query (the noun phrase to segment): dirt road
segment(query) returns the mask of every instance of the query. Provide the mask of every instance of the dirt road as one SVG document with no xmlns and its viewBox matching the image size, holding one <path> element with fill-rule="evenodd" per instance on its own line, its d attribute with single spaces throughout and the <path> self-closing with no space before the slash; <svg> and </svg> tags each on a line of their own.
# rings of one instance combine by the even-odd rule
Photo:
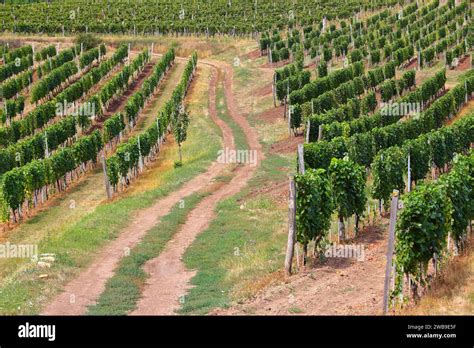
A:
<svg viewBox="0 0 474 348">
<path fill-rule="evenodd" d="M 177 191 L 160 200 L 152 206 L 140 212 L 132 222 L 120 234 L 116 239 L 103 248 L 90 266 L 76 278 L 66 285 L 64 292 L 59 295 L 44 309 L 42 314 L 53 315 L 76 315 L 85 314 L 88 306 L 93 305 L 105 288 L 106 281 L 113 276 L 116 267 L 126 251 L 136 245 L 147 232 L 157 224 L 162 217 L 169 213 L 173 206 L 182 199 L 208 186 L 225 168 L 226 164 L 214 162 L 205 173 L 201 174 L 185 184 Z M 210 82 L 210 112 L 213 119 L 221 129 L 225 147 L 234 147 L 234 142 L 231 129 L 221 120 L 217 117 L 216 104 L 216 89 L 218 77 L 217 70 L 215 67 Z"/>
<path fill-rule="evenodd" d="M 160 255 L 146 263 L 144 269 L 149 275 L 141 299 L 132 315 L 172 315 L 180 306 L 180 299 L 188 290 L 191 279 L 195 275 L 195 271 L 186 269 L 182 259 L 185 252 L 192 243 L 198 234 L 206 229 L 215 216 L 215 209 L 218 202 L 235 194 L 245 187 L 257 168 L 248 164 L 244 164 L 237 167 L 230 182 L 222 186 L 201 201 L 190 213 L 185 223 L 176 234 L 174 239 L 170 241 Z M 257 150 L 258 164 L 263 158 L 263 153 L 256 132 L 239 112 L 232 90 L 233 72 L 231 67 L 222 63 L 211 62 L 207 63 L 223 71 L 225 96 L 229 113 L 233 119 L 242 129 L 246 136 L 250 150 Z M 211 82 L 211 90 L 210 97 L 214 99 L 210 104 L 211 117 L 217 118 L 215 103 L 215 84 Z"/>
</svg>

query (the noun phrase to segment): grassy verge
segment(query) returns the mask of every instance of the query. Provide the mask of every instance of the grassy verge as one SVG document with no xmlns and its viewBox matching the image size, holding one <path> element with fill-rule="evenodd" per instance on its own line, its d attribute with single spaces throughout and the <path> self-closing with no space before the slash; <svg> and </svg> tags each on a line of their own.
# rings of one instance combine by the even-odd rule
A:
<svg viewBox="0 0 474 348">
<path fill-rule="evenodd" d="M 14 273 L 7 275 L 0 288 L 0 314 L 37 314 L 45 303 L 61 289 L 65 282 L 73 277 L 90 264 L 96 251 L 109 241 L 114 239 L 140 209 L 144 209 L 169 193 L 177 189 L 184 183 L 204 171 L 215 158 L 218 150 L 221 146 L 221 139 L 219 130 L 212 121 L 202 110 L 207 107 L 208 100 L 207 85 L 208 70 L 206 69 L 196 88 L 196 93 L 191 93 L 189 106 L 192 117 L 187 141 L 183 145 L 184 155 L 184 166 L 175 170 L 172 166 L 156 166 L 142 176 L 151 181 L 140 178 L 134 182 L 132 188 L 148 184 L 146 192 L 138 191 L 119 196 L 111 202 L 99 205 L 96 209 L 89 211 L 75 222 L 68 224 L 63 224 L 56 234 L 47 233 L 38 243 L 39 253 L 54 253 L 57 258 L 50 268 L 40 270 L 34 262 L 27 262 Z M 47 210 L 33 222 L 43 229 L 48 227 L 41 222 L 46 218 L 52 221 L 60 218 L 66 206 L 51 211 Z M 161 163 L 173 163 L 177 158 L 175 146 L 170 142 L 160 154 Z M 87 207 L 87 197 L 78 197 L 76 209 L 83 205 Z M 97 186 L 93 188 L 96 192 L 104 188 Z M 34 230 L 34 225 L 29 226 Z M 68 204 L 68 198 L 64 199 Z"/>
<path fill-rule="evenodd" d="M 204 198 L 206 194 L 200 193 L 196 193 L 184 199 L 184 204 L 181 202 L 175 205 L 168 215 L 162 218 L 160 222 L 144 236 L 141 242 L 132 249 L 129 255 L 123 258 L 115 271 L 115 275 L 107 281 L 106 288 L 99 298 L 96 305 L 89 307 L 88 315 L 124 315 L 136 308 L 136 304 L 141 295 L 141 291 L 147 278 L 147 274 L 142 267 L 146 262 L 158 256 L 168 242 L 185 222 L 190 211 Z"/>
<path fill-rule="evenodd" d="M 216 98 L 217 100 L 216 106 L 217 112 L 217 116 L 222 120 L 231 128 L 234 138 L 235 145 L 237 150 L 243 150 L 248 149 L 248 146 L 245 134 L 242 129 L 233 119 L 229 114 L 225 97 L 224 96 L 224 90 L 222 84 L 219 84 L 217 88 Z"/>
<path fill-rule="evenodd" d="M 261 185 L 263 179 L 269 180 L 284 179 L 285 173 L 279 169 L 283 166 L 289 166 L 289 161 L 277 154 L 266 158 L 246 190 L 219 203 L 216 209 L 217 216 L 208 229 L 202 232 L 186 252 L 184 258 L 184 262 L 189 269 L 198 269 L 198 274 L 190 281 L 194 286 L 186 297 L 186 301 L 180 310 L 181 314 L 204 314 L 217 307 L 226 307 L 232 303 L 253 294 L 260 289 L 275 279 L 273 273 L 281 269 L 286 235 L 286 204 L 278 203 L 270 195 L 262 194 L 254 195 L 248 194 Z"/>
</svg>

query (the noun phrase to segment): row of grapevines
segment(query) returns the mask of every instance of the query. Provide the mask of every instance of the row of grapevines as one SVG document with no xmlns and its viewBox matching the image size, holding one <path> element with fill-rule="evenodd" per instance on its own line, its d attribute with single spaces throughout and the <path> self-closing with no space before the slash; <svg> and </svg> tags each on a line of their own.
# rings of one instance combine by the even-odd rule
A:
<svg viewBox="0 0 474 348">
<path fill-rule="evenodd" d="M 309 141 L 315 141 L 318 134 L 319 125 L 330 125 L 335 122 L 348 122 L 360 117 L 362 115 L 366 115 L 370 112 L 375 110 L 377 106 L 377 102 L 375 94 L 373 91 L 369 91 L 365 97 L 361 100 L 357 99 L 358 98 L 351 99 L 346 103 L 334 109 L 330 109 L 318 114 L 314 114 L 306 118 L 310 121 L 310 128 Z M 410 88 L 415 85 L 415 70 L 411 70 L 404 73 L 401 79 L 397 81 L 398 92 L 401 90 Z"/>
<path fill-rule="evenodd" d="M 35 159 L 40 159 L 47 156 L 46 150 L 53 151 L 65 142 L 75 136 L 77 131 L 76 123 L 80 124 L 84 128 L 90 124 L 90 122 L 84 122 L 83 118 L 89 119 L 91 115 L 83 114 L 79 116 L 69 116 L 54 124 L 48 127 L 42 132 L 36 134 L 30 138 L 26 138 L 14 144 L 0 150 L 0 175 L 16 167 L 20 167 L 30 162 Z M 135 58 L 134 62 L 138 61 L 141 65 L 132 64 L 131 66 L 143 67 L 147 60 L 143 59 L 143 55 L 147 55 L 147 51 Z"/>
<path fill-rule="evenodd" d="M 471 151 L 469 155 L 456 157 L 451 171 L 441 176 L 438 181 L 420 184 L 412 191 L 402 196 L 404 206 L 399 215 L 396 227 L 396 236 L 395 261 L 397 274 L 395 290 L 392 295 L 402 295 L 403 275 L 409 276 L 413 280 L 412 289 L 426 284 L 426 275 L 429 261 L 443 254 L 446 250 L 448 234 L 450 233 L 458 248 L 462 247 L 466 238 L 466 231 L 468 224 L 474 217 L 474 155 Z"/>
<path fill-rule="evenodd" d="M 34 134 L 35 130 L 41 128 L 57 116 L 57 105 L 71 103 L 80 99 L 96 84 L 114 68 L 126 58 L 128 54 L 128 49 L 126 45 L 121 45 L 116 51 L 112 57 L 101 63 L 98 67 L 94 68 L 50 101 L 40 105 L 20 120 L 13 120 L 10 126 L 0 128 L 0 146 L 6 146 L 13 143 L 26 136 Z"/>
<path fill-rule="evenodd" d="M 31 45 L 26 45 L 10 51 L 5 53 L 3 56 L 4 62 L 4 64 L 7 64 L 13 62 L 18 58 L 22 58 L 33 54 L 33 49 Z"/>
<path fill-rule="evenodd" d="M 45 97 L 49 95 L 64 82 L 74 75 L 79 71 L 77 66 L 75 62 L 68 62 L 63 65 L 55 69 L 49 74 L 42 79 L 37 82 L 32 88 L 31 93 L 31 102 L 36 103 Z"/>
<path fill-rule="evenodd" d="M 319 113 L 336 109 L 337 110 L 339 106 L 349 104 L 354 117 L 359 115 L 363 110 L 367 112 L 373 110 L 377 104 L 375 93 L 373 91 L 369 91 L 365 96 L 361 97 L 365 92 L 363 81 L 360 77 L 356 77 L 356 78 L 342 84 L 335 89 L 324 93 L 311 101 L 311 112 Z M 291 106 L 291 118 L 292 123 L 296 128 L 300 127 L 303 120 L 304 110 L 299 104 Z M 306 119 L 311 119 L 311 117 L 306 117 Z"/>
<path fill-rule="evenodd" d="M 5 111 L 0 111 L 0 120 L 3 124 L 8 119 L 10 122 L 17 114 L 21 114 L 23 112 L 24 104 L 24 97 L 18 95 L 21 91 L 33 82 L 33 71 L 29 70 L 11 79 L 9 79 L 0 85 L 0 95 L 7 99 Z M 53 70 L 74 59 L 76 55 L 77 46 L 62 51 L 52 58 L 49 58 L 48 61 L 37 67 L 38 78 L 41 78 L 45 76 Z M 16 100 L 7 100 L 16 96 Z"/>
<path fill-rule="evenodd" d="M 2 59 L 5 63 L 4 58 L 5 60 L 5 55 L 9 52 L 9 48 L 7 44 L 2 44 L 4 43 L 0 44 L 0 57 L 2 57 Z"/>
<path fill-rule="evenodd" d="M 117 98 L 125 91 L 129 84 L 131 78 L 136 73 L 142 70 L 149 61 L 150 59 L 150 54 L 148 49 L 144 49 L 130 64 L 126 66 L 115 76 L 109 81 L 93 96 L 88 99 L 87 104 L 92 105 L 97 109 L 95 117 L 102 117 L 104 110 L 108 108 L 109 103 L 115 98 Z M 88 117 L 79 117 L 79 125 L 84 128 L 88 127 L 92 120 Z"/>
<path fill-rule="evenodd" d="M 12 169 L 3 175 L 0 190 L 3 200 L 12 213 L 15 221 L 18 213 L 21 217 L 21 208 L 26 199 L 30 202 L 33 198 L 36 205 L 38 193 L 50 185 L 56 185 L 59 191 L 62 187 L 61 180 L 67 185 L 68 176 L 72 179 L 73 172 L 88 163 L 96 163 L 99 152 L 103 149 L 103 135 L 99 130 L 95 130 L 89 135 L 83 136 L 71 145 L 60 149 L 49 157 L 42 159 L 35 159 L 23 166 Z M 70 138 L 76 130 L 76 117 L 69 117 L 58 123 L 62 126 L 53 125 L 58 131 L 55 145 L 59 145 L 61 136 Z M 136 71 L 142 68 L 148 60 L 149 55 L 148 51 L 144 51 L 126 67 L 128 72 L 122 75 L 123 82 L 128 85 L 128 79 Z M 37 137 L 27 140 L 23 149 L 27 151 L 33 148 L 36 152 L 30 157 L 41 156 L 45 153 L 40 150 L 45 150 L 45 138 L 49 134 L 41 134 Z M 67 130 L 62 129 L 63 122 Z M 119 57 L 125 58 L 120 52 Z"/>
<path fill-rule="evenodd" d="M 33 57 L 32 55 L 28 55 L 12 62 L 8 63 L 4 65 L 0 66 L 0 82 L 2 82 L 11 77 L 33 66 Z"/>
<path fill-rule="evenodd" d="M 40 61 L 42 61 L 50 57 L 56 56 L 58 52 L 57 53 L 56 47 L 55 45 L 51 45 L 46 47 L 36 52 L 35 53 L 35 60 L 39 62 Z"/>
<path fill-rule="evenodd" d="M 386 9 L 368 18 L 364 23 L 360 22 L 354 17 L 349 25 L 344 21 L 340 21 L 340 26 L 338 29 L 334 23 L 330 24 L 328 29 L 323 28 L 323 23 L 320 23 L 319 27 L 315 29 L 311 26 L 303 28 L 304 38 L 304 48 L 308 51 L 311 59 L 321 55 L 322 59 L 317 70 L 323 70 L 327 69 L 327 62 L 331 61 L 334 55 L 338 58 L 347 53 L 352 63 L 362 60 L 360 59 L 368 54 L 359 49 L 365 42 L 360 39 L 367 32 L 373 33 L 378 31 L 380 23 L 383 23 L 383 19 L 387 18 L 390 12 Z M 352 52 L 348 52 L 351 47 L 355 48 Z M 371 42 L 375 41 L 373 37 Z"/>
<path fill-rule="evenodd" d="M 466 83 L 467 88 L 463 85 L 458 85 L 443 96 L 432 103 L 428 109 L 421 114 L 419 118 L 414 118 L 401 123 L 391 124 L 387 126 L 373 129 L 367 132 L 351 136 L 347 138 L 339 137 L 332 139 L 332 141 L 322 141 L 305 145 L 305 161 L 310 168 L 327 168 L 332 157 L 342 158 L 346 152 L 351 159 L 360 164 L 369 167 L 372 162 L 375 155 L 381 150 L 396 145 L 402 144 L 405 140 L 417 138 L 420 135 L 442 126 L 445 120 L 458 110 L 460 106 L 464 104 L 466 95 L 470 96 L 474 88 L 474 78 L 470 78 Z"/>
<path fill-rule="evenodd" d="M 310 83 L 311 73 L 310 71 L 299 71 L 299 72 L 290 76 L 284 79 L 277 81 L 276 86 L 276 95 L 277 99 L 281 102 L 288 96 L 288 94 L 296 90 L 303 88 L 306 84 Z"/>
<path fill-rule="evenodd" d="M 382 82 L 384 78 L 384 74 L 388 77 L 394 76 L 395 73 L 393 64 L 388 63 L 386 67 L 382 68 L 377 68 L 369 71 L 367 75 L 357 76 L 341 84 L 333 90 L 329 90 L 301 106 L 298 104 L 292 106 L 292 123 L 293 127 L 299 128 L 303 119 L 312 119 L 310 115 L 317 114 L 332 110 L 346 104 L 350 101 L 352 105 L 358 109 L 351 108 L 351 112 L 351 116 L 358 117 L 361 111 L 365 113 L 375 110 L 377 103 L 375 92 L 369 91 L 360 104 L 359 101 L 354 103 L 354 98 L 359 97 L 371 88 L 375 88 L 378 84 Z M 375 72 L 380 72 L 382 78 L 376 84 L 372 83 L 370 77 Z M 405 88 L 404 78 L 398 84 L 401 88 Z M 355 64 L 363 64 L 361 61 Z"/>
<path fill-rule="evenodd" d="M 289 64 L 279 69 L 275 69 L 275 78 L 276 82 L 278 82 L 286 79 L 300 72 L 300 69 L 298 68 L 296 64 Z"/>
<path fill-rule="evenodd" d="M 466 52 L 466 47 L 465 42 L 463 42 L 458 45 L 456 45 L 453 49 L 446 52 L 446 65 L 451 66 L 452 63 L 455 58 L 461 58 Z"/>
<path fill-rule="evenodd" d="M 31 84 L 33 80 L 32 77 L 33 71 L 27 71 L 11 79 L 9 79 L 0 85 L 1 96 L 6 99 L 12 98 L 16 95 L 26 87 Z M 73 60 L 75 56 L 74 49 L 68 49 L 61 52 L 57 55 L 38 67 L 37 69 L 38 77 L 40 78 L 44 76 L 52 70 L 59 67 L 65 63 Z"/>
<path fill-rule="evenodd" d="M 81 70 L 82 69 L 89 65 L 95 60 L 99 59 L 99 57 L 104 56 L 106 53 L 106 49 L 105 44 L 101 44 L 98 48 L 94 48 L 87 51 L 83 54 L 81 55 L 79 61 Z"/>
<path fill-rule="evenodd" d="M 45 157 L 46 149 L 49 151 L 53 151 L 69 139 L 76 135 L 76 116 L 69 116 L 46 128 L 44 132 L 38 133 L 31 137 L 23 139 L 16 143 L 5 148 L 0 148 L 0 175 L 1 175 L 16 167 L 20 167 L 30 162 L 35 159 L 40 159 Z"/>
<path fill-rule="evenodd" d="M 474 115 L 457 122 L 450 126 L 443 127 L 438 130 L 424 134 L 415 139 L 409 140 L 398 146 L 394 146 L 381 151 L 376 155 L 371 165 L 373 178 L 372 196 L 377 199 L 383 200 L 388 203 L 390 195 L 394 189 L 403 191 L 405 187 L 404 174 L 407 173 L 408 156 L 410 156 L 410 161 L 411 181 L 416 181 L 424 179 L 431 166 L 434 165 L 439 168 L 451 161 L 455 154 L 467 151 L 474 142 Z"/>
<path fill-rule="evenodd" d="M 61 189 L 60 180 L 67 181 L 66 174 L 70 173 L 82 164 L 90 161 L 95 162 L 98 154 L 102 147 L 101 133 L 97 130 L 90 135 L 82 137 L 71 146 L 63 148 L 50 157 L 42 160 L 35 160 L 22 167 L 15 168 L 2 176 L 0 190 L 6 204 L 11 210 L 15 221 L 17 213 L 21 214 L 21 207 L 25 201 L 35 198 L 35 203 L 39 190 L 43 190 L 45 186 L 57 184 L 59 189 Z"/>
<path fill-rule="evenodd" d="M 327 77 L 319 78 L 307 84 L 301 89 L 291 92 L 289 99 L 290 105 L 301 104 L 319 96 L 328 91 L 336 88 L 343 83 L 353 79 L 364 74 L 364 66 L 361 61 L 348 67 L 330 73 Z"/>
<path fill-rule="evenodd" d="M 40 78 L 46 75 L 54 69 L 59 67 L 65 63 L 73 60 L 76 56 L 76 47 L 72 47 L 74 48 L 67 49 L 60 52 L 54 57 L 49 57 L 49 59 L 37 68 L 38 76 Z"/>
<path fill-rule="evenodd" d="M 446 5 L 436 9 L 431 4 L 422 8 L 421 14 L 431 11 L 431 17 L 415 22 L 407 22 L 404 12 L 402 22 L 411 23 L 400 28 L 400 18 L 394 21 L 390 19 L 378 27 L 371 28 L 359 26 L 353 31 L 337 38 L 347 44 L 349 41 L 354 44 L 354 49 L 348 55 L 352 62 L 358 61 L 370 54 L 371 64 L 380 62 L 381 58 L 380 49 L 383 49 L 384 60 L 393 60 L 399 66 L 414 56 L 415 46 L 418 50 L 427 49 L 426 53 L 422 52 L 420 58 L 423 65 L 424 57 L 431 61 L 434 57 L 433 53 L 436 46 L 436 54 L 440 53 L 453 44 L 467 35 L 471 46 L 474 39 L 474 35 L 468 35 L 468 26 L 463 26 L 457 31 L 457 23 L 461 24 L 467 15 L 468 5 L 466 1 L 455 8 L 449 9 L 453 6 Z M 325 60 L 330 60 L 332 56 L 332 50 L 325 44 L 323 52 Z M 336 45 L 336 55 L 341 56 L 341 48 Z M 454 34 L 446 38 L 447 29 Z M 319 54 L 316 49 L 312 47 L 315 51 L 312 56 Z M 397 28 L 393 28 L 390 24 L 394 24 Z M 426 48 L 433 43 L 433 47 Z"/>
<path fill-rule="evenodd" d="M 33 71 L 29 70 L 21 73 L 3 82 L 0 86 L 0 93 L 1 97 L 8 100 L 8 99 L 12 98 L 16 95 L 26 87 L 30 85 L 33 80 Z"/>
<path fill-rule="evenodd" d="M 396 4 L 397 0 L 371 1 L 366 0 L 360 1 L 349 0 L 338 4 L 328 0 L 321 0 L 316 3 L 301 0 L 273 2 L 269 1 L 251 2 L 196 2 L 187 0 L 180 3 L 151 1 L 133 2 L 125 0 L 118 0 L 111 3 L 104 0 L 97 1 L 87 0 L 67 0 L 58 2 L 17 5 L 6 5 L 0 9 L 0 14 L 5 20 L 0 27 L 1 31 L 24 32 L 70 33 L 87 32 L 125 34 L 160 34 L 173 33 L 188 34 L 192 33 L 212 35 L 219 34 L 242 35 L 260 32 L 274 28 L 280 29 L 307 25 L 318 22 L 324 17 L 331 18 L 349 18 L 359 11 L 380 8 Z M 73 16 L 64 16 L 64 12 Z"/>
<path fill-rule="evenodd" d="M 132 61 L 130 65 L 125 66 L 125 67 L 119 74 L 115 76 L 103 86 L 99 93 L 97 94 L 97 98 L 100 102 L 101 108 L 107 107 L 108 104 L 114 96 L 125 88 L 128 84 L 130 77 L 135 73 L 143 68 L 150 58 L 149 49 L 144 49 L 137 58 Z"/>
<path fill-rule="evenodd" d="M 149 100 L 167 72 L 174 62 L 175 56 L 174 49 L 169 49 L 155 66 L 152 73 L 143 83 L 139 91 L 130 97 L 125 107 L 125 113 L 131 126 L 135 123 L 139 113 L 145 104 L 147 100 Z M 116 113 L 104 122 L 104 129 L 103 131 L 104 143 L 108 143 L 119 136 L 121 132 L 125 129 L 125 118 L 123 113 Z"/>
<path fill-rule="evenodd" d="M 309 34 L 305 34 L 305 49 L 310 50 L 311 59 L 315 57 L 321 53 L 324 61 L 320 65 L 321 68 L 326 68 L 326 63 L 332 59 L 334 49 L 337 58 L 347 52 L 350 61 L 353 63 L 361 60 L 370 54 L 371 64 L 375 64 L 381 61 L 381 56 L 380 49 L 384 50 L 384 59 L 390 59 L 393 52 L 405 48 L 405 52 L 411 52 L 410 58 L 413 54 L 413 46 L 420 46 L 414 41 L 419 40 L 420 35 L 418 27 L 414 26 L 410 28 L 406 27 L 406 36 L 399 27 L 398 30 L 393 30 L 392 25 L 398 25 L 401 21 L 397 15 L 388 18 L 389 12 L 384 10 L 383 12 L 367 19 L 364 26 L 362 22 L 353 22 L 349 28 L 345 22 L 341 22 L 341 29 L 333 30 L 331 26 L 329 31 L 325 33 L 309 30 Z M 352 44 L 354 49 L 348 53 L 349 44 Z M 403 12 L 403 20 L 405 20 L 406 16 L 404 7 Z M 409 32 L 413 31 L 416 35 L 410 36 Z M 449 6 L 444 6 L 443 11 L 447 10 Z M 412 4 L 406 7 L 411 8 Z M 424 30 L 429 28 L 421 28 Z"/>
<path fill-rule="evenodd" d="M 125 107 L 125 113 L 129 123 L 134 124 L 139 112 L 143 107 L 146 101 L 151 95 L 160 82 L 163 77 L 170 67 L 173 62 L 175 58 L 175 54 L 173 49 L 170 49 L 162 58 L 159 63 L 155 67 L 151 75 L 143 84 L 141 90 L 136 93 L 130 98 Z"/>
<path fill-rule="evenodd" d="M 0 123 L 5 124 L 9 119 L 10 123 L 12 119 L 18 114 L 19 114 L 23 113 L 25 105 L 25 98 L 22 96 L 20 96 L 14 99 L 7 99 L 5 102 L 4 108 L 0 110 Z"/>
<path fill-rule="evenodd" d="M 83 53 L 79 58 L 79 68 L 74 62 L 70 61 L 67 62 L 50 71 L 47 75 L 37 82 L 33 87 L 31 93 L 31 102 L 38 102 L 38 101 L 54 92 L 61 84 L 77 73 L 81 69 L 83 69 L 88 66 L 101 57 L 103 57 L 106 51 L 104 44 L 101 44 L 99 48 L 93 48 Z M 67 55 L 70 56 L 71 52 Z"/>
<path fill-rule="evenodd" d="M 194 74 L 197 61 L 197 54 L 195 51 L 186 65 L 180 81 L 174 90 L 171 97 L 162 108 L 157 118 L 156 124 L 152 125 L 142 134 L 138 136 L 132 137 L 125 143 L 120 145 L 117 150 L 116 154 L 107 159 L 108 179 L 115 190 L 120 179 L 126 180 L 131 170 L 137 167 L 139 163 L 140 157 L 147 157 L 151 153 L 156 151 L 156 147 L 159 146 L 160 141 L 165 135 L 177 114 L 182 106 L 183 100 Z"/>
<path fill-rule="evenodd" d="M 323 127 L 323 138 L 328 141 L 340 136 L 354 136 L 363 134 L 379 127 L 384 127 L 395 123 L 405 116 L 403 112 L 392 112 L 390 105 L 387 105 L 371 117 L 363 117 L 347 122 L 334 122 Z M 423 84 L 414 91 L 408 93 L 397 100 L 393 107 L 397 107 L 401 105 L 420 105 L 420 110 L 428 102 L 437 96 L 444 87 L 446 79 L 444 70 L 422 83 Z"/>
<path fill-rule="evenodd" d="M 339 159 L 333 158 L 328 169 L 307 169 L 304 174 L 295 175 L 296 195 L 296 231 L 297 241 L 303 245 L 305 252 L 308 242 L 315 240 L 315 248 L 318 249 L 327 236 L 333 212 L 337 213 L 340 229 L 340 238 L 345 239 L 344 224 L 344 219 L 356 214 L 356 221 L 363 212 L 367 201 L 365 188 L 366 174 L 364 168 L 348 159 Z"/>
<path fill-rule="evenodd" d="M 373 111 L 376 106 L 376 100 L 375 93 L 371 93 L 370 89 L 377 87 L 378 83 L 374 85 L 370 84 L 369 78 L 371 70 L 367 75 L 357 76 L 350 80 L 341 84 L 337 88 L 328 91 L 313 99 L 309 102 L 305 103 L 300 107 L 296 107 L 297 112 L 301 112 L 301 117 L 307 119 L 311 117 L 311 115 L 318 114 L 334 109 L 345 104 L 350 100 L 356 97 L 359 97 L 369 91 L 362 101 L 363 103 L 363 110 L 366 112 Z M 387 76 L 392 76 L 387 73 Z M 402 86 L 405 87 L 404 83 Z"/>
</svg>

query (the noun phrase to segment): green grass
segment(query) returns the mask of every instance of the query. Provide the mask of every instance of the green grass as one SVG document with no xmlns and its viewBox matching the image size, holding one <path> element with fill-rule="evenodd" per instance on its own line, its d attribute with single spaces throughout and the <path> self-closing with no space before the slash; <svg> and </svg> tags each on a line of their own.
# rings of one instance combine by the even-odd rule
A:
<svg viewBox="0 0 474 348">
<path fill-rule="evenodd" d="M 222 120 L 231 128 L 234 138 L 235 145 L 237 150 L 244 150 L 248 149 L 248 145 L 246 137 L 244 132 L 241 127 L 237 124 L 229 114 L 227 107 L 226 100 L 224 96 L 224 90 L 221 83 L 219 84 L 217 90 L 216 98 L 217 103 L 216 105 L 217 113 L 218 117 Z"/>
<path fill-rule="evenodd" d="M 288 312 L 292 314 L 297 314 L 304 313 L 304 310 L 298 307 L 292 307 L 288 309 Z"/>
<path fill-rule="evenodd" d="M 148 276 L 142 267 L 146 262 L 158 256 L 164 248 L 166 244 L 174 235 L 179 229 L 180 225 L 184 224 L 189 213 L 201 200 L 207 194 L 196 193 L 184 199 L 184 207 L 180 202 L 175 205 L 168 215 L 162 218 L 160 222 L 145 235 L 141 242 L 132 249 L 129 255 L 123 258 L 115 271 L 114 276 L 107 281 L 106 288 L 99 298 L 96 305 L 89 307 L 88 314 L 93 315 L 125 315 L 136 308 L 136 304 L 141 295 L 141 291 Z"/>
<path fill-rule="evenodd" d="M 255 77 L 254 70 L 246 67 L 235 67 L 234 65 L 234 78 L 240 81 L 238 83 L 242 83 L 248 86 L 249 85 L 255 84 L 256 81 L 254 81 Z"/>
<path fill-rule="evenodd" d="M 280 252 L 279 248 L 272 247 L 266 250 L 259 247 L 273 237 L 274 231 L 278 229 L 279 222 L 274 213 L 270 212 L 271 203 L 268 199 L 260 198 L 247 202 L 247 208 L 242 210 L 234 197 L 219 203 L 217 208 L 219 212 L 218 217 L 214 220 L 209 228 L 198 236 L 193 244 L 187 251 L 184 258 L 186 266 L 191 269 L 198 269 L 198 274 L 190 281 L 195 287 L 191 289 L 186 298 L 186 302 L 180 311 L 182 313 L 203 314 L 216 307 L 225 307 L 230 304 L 232 287 L 236 283 L 227 280 L 228 269 L 224 263 L 233 258 L 250 258 L 248 251 L 249 245 L 254 245 L 259 248 L 259 252 L 264 254 L 265 258 L 273 259 L 278 258 Z M 260 271 L 258 269 L 250 269 L 246 270 L 248 276 Z M 281 265 L 274 263 L 271 271 L 275 270 Z M 247 209 L 250 205 L 252 210 Z M 243 279 L 239 277 L 239 281 Z"/>
</svg>

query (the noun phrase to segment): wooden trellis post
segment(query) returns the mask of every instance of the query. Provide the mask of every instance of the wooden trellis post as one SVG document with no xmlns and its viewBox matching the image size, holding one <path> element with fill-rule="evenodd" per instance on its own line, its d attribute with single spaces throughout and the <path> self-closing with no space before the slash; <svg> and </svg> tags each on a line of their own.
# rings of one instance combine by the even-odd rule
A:
<svg viewBox="0 0 474 348">
<path fill-rule="evenodd" d="M 407 189 L 409 193 L 411 190 L 411 157 L 409 153 L 408 155 L 408 160 L 407 158 L 408 164 L 407 162 L 408 167 L 407 174 Z"/>
<path fill-rule="evenodd" d="M 291 118 L 292 108 L 289 104 L 288 111 L 288 130 L 290 137 L 291 135 Z"/>
<path fill-rule="evenodd" d="M 273 81 L 272 85 L 272 89 L 273 99 L 274 107 L 276 107 L 276 73 L 274 73 Z"/>
<path fill-rule="evenodd" d="M 139 158 L 139 169 L 140 173 L 143 172 L 143 157 L 141 153 L 141 146 L 140 141 L 140 137 L 139 135 L 137 140 L 138 142 Z"/>
<path fill-rule="evenodd" d="M 465 103 L 469 102 L 468 101 L 468 97 L 469 93 L 468 94 L 467 80 L 465 82 L 465 88 L 466 92 L 465 99 Z"/>
<path fill-rule="evenodd" d="M 292 261 L 294 252 L 296 229 L 296 191 L 294 179 L 290 177 L 289 182 L 289 210 L 288 233 L 288 238 L 286 255 L 285 260 L 285 272 L 286 276 L 290 276 L 292 271 Z"/>
<path fill-rule="evenodd" d="M 310 130 L 311 124 L 309 119 L 308 118 L 307 124 L 306 139 L 306 143 L 309 143 L 310 134 Z"/>
<path fill-rule="evenodd" d="M 106 165 L 105 156 L 103 155 L 102 154 L 101 158 L 103 170 L 105 187 L 106 187 L 106 191 L 108 199 L 111 199 L 112 197 L 111 192 L 109 179 L 108 178 Z"/>
<path fill-rule="evenodd" d="M 287 94 L 284 101 L 284 118 L 286 118 L 287 108 L 288 107 L 289 109 L 289 84 L 287 87 Z"/>
<path fill-rule="evenodd" d="M 48 136 L 46 131 L 45 133 L 44 139 L 45 149 L 45 158 L 49 158 L 50 154 L 49 151 L 48 140 Z"/>
<path fill-rule="evenodd" d="M 393 258 L 395 239 L 395 227 L 398 209 L 399 191 L 395 189 L 392 194 L 391 209 L 390 214 L 389 235 L 387 252 L 386 259 L 387 259 L 386 264 L 384 286 L 383 309 L 383 314 L 386 314 L 388 311 L 389 295 L 389 291 L 391 282 L 393 263 Z"/>
<path fill-rule="evenodd" d="M 285 272 L 286 276 L 290 276 L 292 271 L 292 261 L 294 253 L 296 241 L 296 187 L 294 179 L 290 177 L 289 186 L 289 211 L 288 234 L 288 239 L 286 255 L 285 260 Z M 299 143 L 298 148 L 298 161 L 299 173 L 303 175 L 305 171 L 304 162 L 304 158 L 303 145 Z M 297 250 L 297 263 L 299 266 L 299 254 Z"/>
<path fill-rule="evenodd" d="M 305 173 L 304 154 L 304 149 L 303 144 L 298 144 L 298 165 L 300 175 Z"/>
</svg>

